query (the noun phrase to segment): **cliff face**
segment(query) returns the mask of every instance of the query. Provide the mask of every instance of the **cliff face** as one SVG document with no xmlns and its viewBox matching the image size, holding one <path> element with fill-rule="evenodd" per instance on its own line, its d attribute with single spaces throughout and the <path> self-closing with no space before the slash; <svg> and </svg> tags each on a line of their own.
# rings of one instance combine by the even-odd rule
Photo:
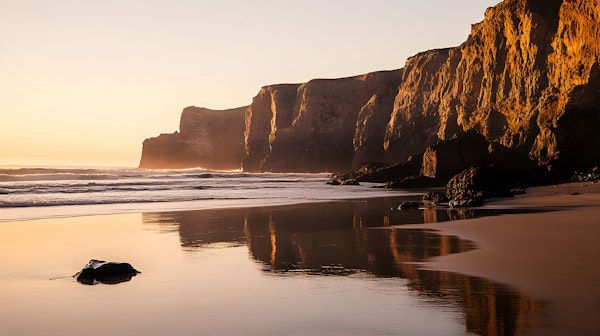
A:
<svg viewBox="0 0 600 336">
<path fill-rule="evenodd" d="M 384 144 L 388 154 L 400 160 L 422 151 L 437 140 L 446 140 L 461 131 L 475 130 L 485 136 L 489 142 L 495 142 L 514 151 L 524 153 L 539 164 L 551 167 L 552 163 L 564 167 L 578 168 L 600 163 L 598 155 L 588 151 L 597 147 L 599 139 L 593 132 L 598 128 L 598 72 L 600 11 L 599 1 L 523 0 L 507 0 L 486 12 L 484 21 L 473 26 L 472 33 L 464 44 L 454 49 L 428 52 L 414 57 L 408 61 L 386 132 Z"/>
<path fill-rule="evenodd" d="M 600 164 L 600 154 L 598 150 L 600 138 L 597 133 L 600 127 L 600 1 L 596 0 L 586 1 L 565 1 L 561 6 L 557 30 L 551 44 L 553 51 L 548 57 L 548 86 L 543 92 L 539 105 L 540 112 L 537 122 L 540 131 L 536 138 L 531 153 L 543 163 L 555 162 L 561 167 L 583 168 Z"/>
<path fill-rule="evenodd" d="M 173 134 L 162 134 L 158 137 L 144 140 L 140 168 L 183 168 L 198 167 L 221 170 L 239 169 L 245 154 L 243 133 L 245 128 L 244 117 L 247 107 L 243 107 L 226 110 L 213 110 L 196 107 L 188 107 L 183 110 L 180 122 L 180 131 Z"/>
<path fill-rule="evenodd" d="M 483 22 L 473 25 L 469 38 L 459 47 L 423 52 L 408 59 L 403 69 L 332 80 L 314 80 L 301 84 L 284 84 L 263 87 L 247 110 L 242 132 L 245 149 L 242 168 L 247 171 L 309 172 L 346 170 L 367 162 L 403 162 L 411 156 L 421 156 L 427 148 L 468 131 L 480 133 L 488 142 L 492 158 L 509 157 L 524 164 L 512 163 L 511 170 L 517 171 L 532 164 L 552 170 L 584 169 L 600 164 L 600 137 L 595 134 L 600 126 L 600 0 L 506 0 L 487 10 Z M 149 140 L 174 146 L 178 141 L 186 144 L 179 153 L 209 153 L 208 132 L 182 128 L 181 135 L 162 135 L 163 140 Z"/>
<path fill-rule="evenodd" d="M 263 87 L 248 110 L 246 116 L 246 127 L 245 138 L 247 155 L 243 165 L 244 171 L 303 172 L 316 172 L 346 170 L 351 168 L 354 155 L 353 139 L 356 132 L 357 117 L 363 106 L 368 103 L 374 94 L 383 93 L 397 85 L 401 71 L 384 71 L 348 78 L 328 80 L 313 80 L 303 84 L 278 85 Z"/>
</svg>

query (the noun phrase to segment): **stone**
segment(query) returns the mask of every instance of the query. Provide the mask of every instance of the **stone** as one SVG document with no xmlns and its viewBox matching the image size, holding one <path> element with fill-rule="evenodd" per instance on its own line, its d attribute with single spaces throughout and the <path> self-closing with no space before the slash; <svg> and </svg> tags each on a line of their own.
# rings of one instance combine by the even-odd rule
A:
<svg viewBox="0 0 600 336">
<path fill-rule="evenodd" d="M 413 209 L 417 209 L 419 208 L 419 204 L 420 203 L 407 201 L 407 202 L 401 202 L 397 208 L 399 210 Z"/>
<path fill-rule="evenodd" d="M 364 163 L 357 169 L 349 172 L 332 174 L 332 178 L 340 180 L 354 179 L 361 182 L 383 183 L 394 180 L 402 179 L 411 176 L 419 175 L 422 163 L 421 156 L 416 157 L 410 157 L 406 162 L 391 164 L 392 165 L 381 163 Z"/>
<path fill-rule="evenodd" d="M 358 180 L 353 179 L 349 179 L 341 182 L 341 185 L 350 186 L 357 186 L 361 184 L 357 181 Z"/>
<path fill-rule="evenodd" d="M 483 205 L 484 198 L 491 197 L 501 197 L 512 196 L 512 193 L 510 192 L 511 184 L 507 182 L 506 176 L 496 169 L 492 167 L 472 167 L 465 170 L 451 178 L 446 187 L 446 192 L 449 202 L 449 206 L 454 207 L 466 207 L 479 206 Z"/>
<path fill-rule="evenodd" d="M 491 163 L 491 158 L 488 149 L 488 142 L 482 135 L 474 131 L 470 131 L 462 133 L 458 133 L 448 140 L 440 141 L 434 145 L 427 148 L 423 155 L 421 175 L 440 180 L 446 181 L 453 176 L 470 167 L 474 167 L 485 166 Z"/>
<path fill-rule="evenodd" d="M 449 206 L 452 208 L 473 207 L 478 207 L 483 205 L 484 201 L 483 197 L 481 193 L 461 193 L 463 194 L 458 194 L 453 197 L 449 202 Z"/>
<path fill-rule="evenodd" d="M 386 182 L 385 187 L 391 189 L 420 189 L 425 188 L 440 187 L 440 181 L 424 176 L 411 176 L 404 178 L 390 181 Z"/>
<path fill-rule="evenodd" d="M 445 192 L 433 191 L 428 191 L 422 198 L 423 200 L 430 201 L 434 204 L 449 202 Z"/>
<path fill-rule="evenodd" d="M 592 170 L 582 172 L 576 171 L 574 173 L 570 180 L 572 181 L 570 182 L 589 182 L 596 181 L 600 180 L 600 171 L 598 167 L 597 166 L 591 169 Z"/>
<path fill-rule="evenodd" d="M 74 276 L 78 282 L 85 284 L 92 285 L 99 283 L 110 284 L 115 284 L 131 280 L 132 277 L 142 272 L 136 270 L 130 263 L 112 262 L 92 259 L 76 274 Z"/>
</svg>

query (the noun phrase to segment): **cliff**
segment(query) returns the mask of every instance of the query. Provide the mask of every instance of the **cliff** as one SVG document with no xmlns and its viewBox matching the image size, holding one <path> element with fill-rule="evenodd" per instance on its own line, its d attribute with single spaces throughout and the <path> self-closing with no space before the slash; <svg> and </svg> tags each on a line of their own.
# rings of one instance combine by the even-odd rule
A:
<svg viewBox="0 0 600 336">
<path fill-rule="evenodd" d="M 142 155 L 139 168 L 182 168 L 201 167 L 206 169 L 225 170 L 240 169 L 245 153 L 243 133 L 245 128 L 244 117 L 247 107 L 224 110 L 213 110 L 196 107 L 186 107 L 182 113 L 180 123 L 180 131 L 172 134 L 162 134 L 158 137 L 146 139 L 143 143 Z"/>
<path fill-rule="evenodd" d="M 403 163 L 410 157 L 420 157 L 429 148 L 466 132 L 476 132 L 486 139 L 494 164 L 505 164 L 512 173 L 529 169 L 533 166 L 561 174 L 567 171 L 588 169 L 600 164 L 600 137 L 595 134 L 600 124 L 600 0 L 507 0 L 486 11 L 484 21 L 474 25 L 468 39 L 458 47 L 423 52 L 408 59 L 404 69 L 378 72 L 347 78 L 311 81 L 301 84 L 288 84 L 264 86 L 246 111 L 243 138 L 246 153 L 242 164 L 245 171 L 311 172 L 316 171 L 340 171 L 358 167 L 365 162 Z M 427 171 L 436 171 L 437 167 L 428 167 Z M 195 141 L 200 141 L 203 136 L 194 136 Z M 427 164 L 437 161 L 428 159 Z"/>
<path fill-rule="evenodd" d="M 338 79 L 316 79 L 303 84 L 276 85 L 263 87 L 254 99 L 246 114 L 246 126 L 245 139 L 247 155 L 242 167 L 245 171 L 302 172 L 316 172 L 346 170 L 351 168 L 355 152 L 353 141 L 357 129 L 356 125 L 359 112 L 369 101 L 373 95 L 383 93 L 397 85 L 401 70 L 377 72 L 354 77 Z"/>
<path fill-rule="evenodd" d="M 550 170 L 585 169 L 600 163 L 600 138 L 594 132 L 600 125 L 600 93 L 599 40 L 600 14 L 599 1 L 523 0 L 507 0 L 486 11 L 484 21 L 474 26 L 466 42 L 455 48 L 428 51 L 411 57 L 401 70 L 336 80 L 314 81 L 298 86 L 285 88 L 292 91 L 282 95 L 278 86 L 263 88 L 248 111 L 246 122 L 246 146 L 249 155 L 244 164 L 244 170 L 302 171 L 307 170 L 340 170 L 366 162 L 402 162 L 415 155 L 421 156 L 429 147 L 469 130 L 482 134 L 491 146 L 502 151 L 512 152 L 512 160 L 520 160 L 522 169 L 530 168 L 529 160 Z M 281 114 L 286 122 L 278 123 Z"/>
<path fill-rule="evenodd" d="M 384 146 L 388 154 L 401 161 L 411 155 L 421 153 L 438 140 L 446 140 L 462 131 L 474 130 L 485 136 L 488 141 L 522 154 L 542 166 L 549 168 L 585 168 L 600 163 L 597 149 L 599 138 L 594 134 L 599 125 L 598 77 L 600 1 L 520 0 L 507 0 L 486 11 L 484 21 L 473 26 L 472 32 L 467 41 L 457 48 L 423 53 L 408 60 L 385 136 Z"/>
</svg>

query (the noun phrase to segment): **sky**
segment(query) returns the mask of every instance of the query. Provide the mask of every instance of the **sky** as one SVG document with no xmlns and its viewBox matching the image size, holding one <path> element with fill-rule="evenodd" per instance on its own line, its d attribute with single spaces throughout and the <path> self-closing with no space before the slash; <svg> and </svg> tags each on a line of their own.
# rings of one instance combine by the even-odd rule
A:
<svg viewBox="0 0 600 336">
<path fill-rule="evenodd" d="M 408 57 L 425 50 L 456 46 L 465 41 L 473 24 L 482 20 L 486 8 L 495 5 L 500 0 L 295 0 L 40 0 L 0 0 L 0 165 L 52 165 L 121 166 L 134 167 L 139 164 L 143 139 L 178 130 L 181 111 L 188 106 L 223 109 L 249 105 L 262 86 L 281 83 L 300 83 L 316 78 L 339 78 L 377 71 L 401 68 Z"/>
</svg>

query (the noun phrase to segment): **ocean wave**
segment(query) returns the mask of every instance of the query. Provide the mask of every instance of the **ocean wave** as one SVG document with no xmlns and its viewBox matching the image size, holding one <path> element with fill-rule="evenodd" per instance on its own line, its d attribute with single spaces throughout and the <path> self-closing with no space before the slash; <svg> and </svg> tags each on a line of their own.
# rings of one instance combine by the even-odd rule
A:
<svg viewBox="0 0 600 336">
<path fill-rule="evenodd" d="M 220 200 L 243 200 L 248 199 L 243 197 L 178 197 L 180 198 L 160 199 L 121 199 L 117 200 L 111 199 L 80 199 L 58 200 L 45 200 L 23 201 L 0 201 L 0 208 L 19 208 L 38 207 L 61 206 L 88 205 L 99 205 L 120 204 L 143 203 L 154 203 L 177 202 Z"/>
<path fill-rule="evenodd" d="M 66 168 L 31 168 L 0 168 L 0 208 L 75 205 L 171 202 L 206 200 L 230 200 L 278 198 L 305 194 L 309 197 L 321 194 L 326 175 L 319 174 L 248 173 L 236 171 L 213 171 L 201 169 L 159 170 L 129 169 Z"/>
</svg>

